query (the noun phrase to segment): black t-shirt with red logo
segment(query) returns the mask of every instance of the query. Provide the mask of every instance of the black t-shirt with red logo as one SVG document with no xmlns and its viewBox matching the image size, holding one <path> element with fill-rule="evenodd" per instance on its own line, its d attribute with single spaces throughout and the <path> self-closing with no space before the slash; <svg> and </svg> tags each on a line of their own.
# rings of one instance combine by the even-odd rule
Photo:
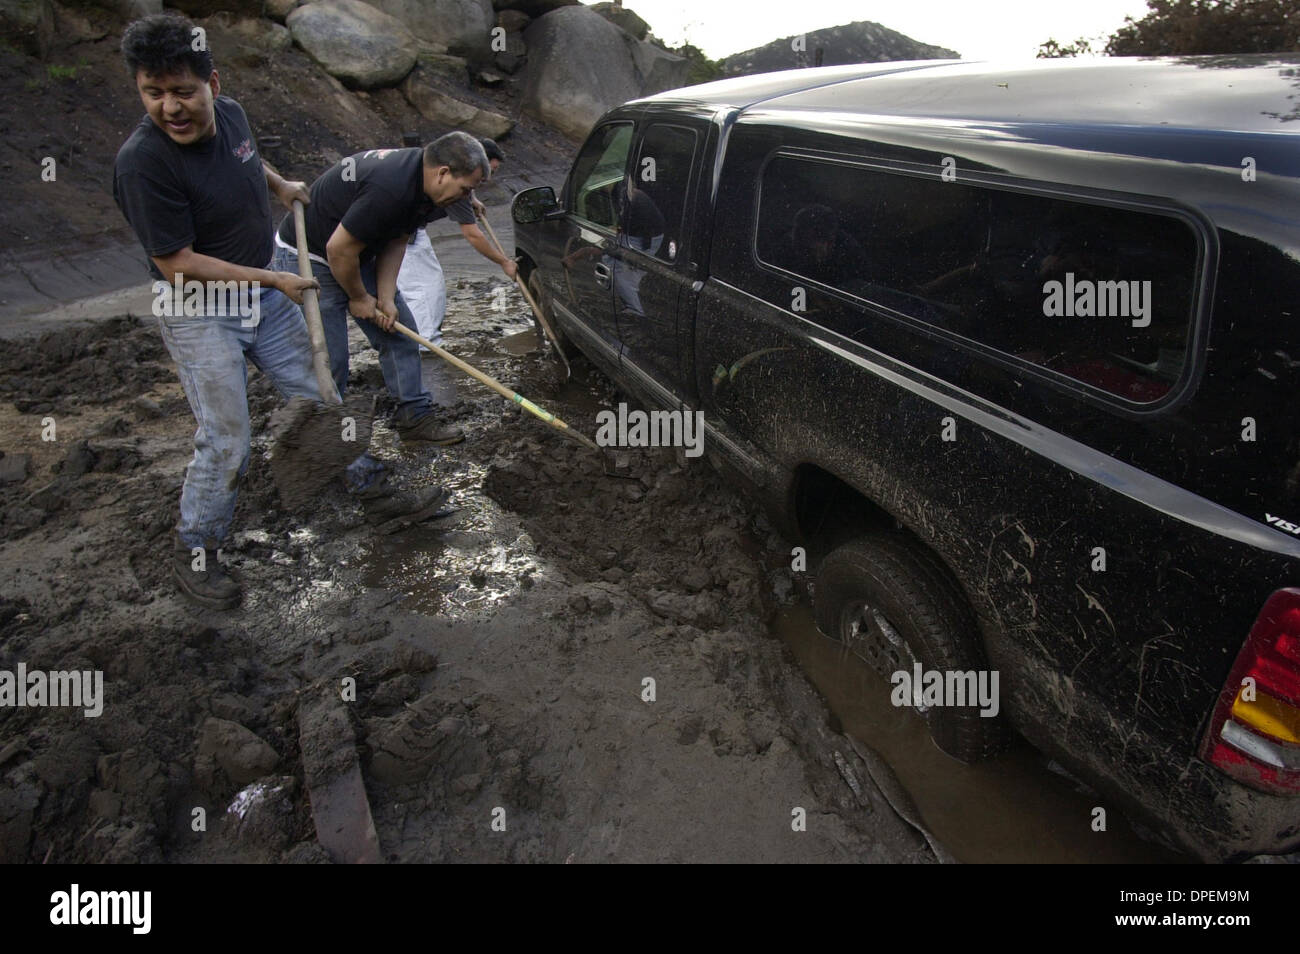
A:
<svg viewBox="0 0 1300 954">
<path fill-rule="evenodd" d="M 342 159 L 317 179 L 310 188 L 310 203 L 304 212 L 309 253 L 325 258 L 327 242 L 339 224 L 365 245 L 360 261 L 372 260 L 391 240 L 399 237 L 406 239 L 417 229 L 446 216 L 461 203 L 468 209 L 467 198 L 445 208 L 438 207 L 423 191 L 423 148 L 413 147 L 398 149 L 372 149 Z M 290 214 L 281 222 L 278 233 L 283 243 L 296 248 L 293 220 Z M 467 221 L 475 221 L 470 210 Z"/>
<path fill-rule="evenodd" d="M 261 268 L 269 266 L 273 250 L 272 222 L 264 169 L 244 111 L 236 101 L 223 95 L 215 98 L 216 135 L 204 141 L 183 146 L 176 143 L 146 115 L 119 150 L 115 164 L 113 190 L 115 200 L 149 256 L 165 256 L 190 245 L 195 252 L 242 266 Z M 150 271 L 156 279 L 163 276 L 151 262 Z"/>
</svg>

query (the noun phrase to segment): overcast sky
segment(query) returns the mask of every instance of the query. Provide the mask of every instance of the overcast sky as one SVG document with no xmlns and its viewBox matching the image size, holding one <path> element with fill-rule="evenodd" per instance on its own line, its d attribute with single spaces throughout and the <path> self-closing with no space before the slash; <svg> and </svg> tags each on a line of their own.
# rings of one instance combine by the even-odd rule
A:
<svg viewBox="0 0 1300 954">
<path fill-rule="evenodd" d="M 1139 19 L 1147 10 L 1144 0 L 957 0 L 693 0 L 624 0 L 624 5 L 648 22 L 654 35 L 674 46 L 687 39 L 714 59 L 765 44 L 771 40 L 855 21 L 870 20 L 922 42 L 957 50 L 966 59 L 1033 59 L 1040 43 L 1052 37 L 1064 45 L 1080 37 L 1106 36 L 1122 25 L 1126 15 Z"/>
</svg>

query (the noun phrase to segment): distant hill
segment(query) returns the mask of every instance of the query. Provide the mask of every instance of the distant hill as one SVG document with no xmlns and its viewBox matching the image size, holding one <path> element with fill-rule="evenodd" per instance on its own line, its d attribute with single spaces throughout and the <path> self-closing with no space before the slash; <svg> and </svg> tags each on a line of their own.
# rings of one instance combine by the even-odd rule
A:
<svg viewBox="0 0 1300 954">
<path fill-rule="evenodd" d="M 823 50 L 821 65 L 828 66 L 858 63 L 922 59 L 957 59 L 961 56 L 955 51 L 920 42 L 870 21 L 860 21 L 806 33 L 805 52 L 796 52 L 792 47 L 793 36 L 777 40 L 760 47 L 729 56 L 722 60 L 723 75 L 734 76 L 791 69 L 817 65 L 817 50 Z"/>
</svg>

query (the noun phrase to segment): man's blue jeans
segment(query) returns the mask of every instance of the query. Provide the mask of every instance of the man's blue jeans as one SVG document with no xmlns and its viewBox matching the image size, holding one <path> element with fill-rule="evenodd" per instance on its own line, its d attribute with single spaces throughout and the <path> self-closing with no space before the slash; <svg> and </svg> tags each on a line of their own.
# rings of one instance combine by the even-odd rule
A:
<svg viewBox="0 0 1300 954">
<path fill-rule="evenodd" d="M 372 322 L 353 318 L 379 353 L 380 365 L 386 386 L 397 403 L 395 418 L 399 425 L 410 424 L 429 413 L 433 405 L 432 395 L 422 384 L 419 346 L 413 341 L 395 332 L 385 332 Z M 348 333 L 348 296 L 327 267 L 313 261 L 313 273 L 320 285 L 319 299 L 323 328 L 330 356 L 331 373 L 341 395 L 345 393 L 349 364 Z M 298 273 L 298 261 L 296 253 L 277 245 L 273 267 L 278 271 Z M 400 322 L 414 331 L 418 329 L 413 315 L 399 291 L 394 297 Z M 362 284 L 371 295 L 376 294 L 375 263 L 361 265 Z"/>
<path fill-rule="evenodd" d="M 178 536 L 186 547 L 218 545 L 227 537 L 235 507 L 238 481 L 248 468 L 250 449 L 250 428 L 246 388 L 246 359 L 266 374 L 285 397 L 302 396 L 321 401 L 313 370 L 309 336 L 301 311 L 287 296 L 271 288 L 260 289 L 260 319 L 256 324 L 240 316 L 159 317 L 163 339 L 178 369 L 180 380 L 197 422 L 194 457 L 188 467 L 181 497 Z"/>
</svg>

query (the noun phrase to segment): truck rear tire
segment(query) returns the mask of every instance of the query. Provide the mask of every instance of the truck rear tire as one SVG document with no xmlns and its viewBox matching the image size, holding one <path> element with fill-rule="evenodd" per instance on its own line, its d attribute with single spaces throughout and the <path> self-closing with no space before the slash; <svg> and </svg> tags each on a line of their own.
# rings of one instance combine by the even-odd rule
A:
<svg viewBox="0 0 1300 954">
<path fill-rule="evenodd" d="M 845 543 L 828 554 L 819 567 L 815 581 L 814 610 L 820 632 L 847 645 L 887 681 L 897 671 L 907 671 L 910 683 L 917 661 L 925 672 L 959 670 L 981 672 L 988 671 L 973 614 L 958 586 L 934 555 L 896 533 L 875 533 Z M 917 707 L 937 747 L 960 762 L 971 763 L 993 756 L 1006 745 L 1006 731 L 999 717 L 981 716 L 978 701 L 968 699 L 965 706 Z"/>
</svg>

